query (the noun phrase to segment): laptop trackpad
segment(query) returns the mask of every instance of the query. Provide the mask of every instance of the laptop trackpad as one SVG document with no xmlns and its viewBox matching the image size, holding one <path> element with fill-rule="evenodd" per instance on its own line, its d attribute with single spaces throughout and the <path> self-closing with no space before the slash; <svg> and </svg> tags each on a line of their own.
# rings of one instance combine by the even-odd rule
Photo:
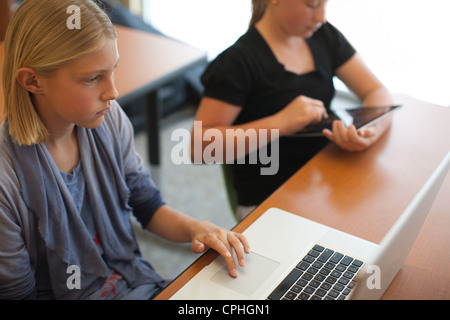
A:
<svg viewBox="0 0 450 320">
<path fill-rule="evenodd" d="M 251 253 L 245 256 L 246 262 L 244 267 L 240 267 L 237 263 L 238 278 L 234 278 L 230 276 L 226 265 L 212 276 L 211 281 L 212 281 L 246 296 L 250 296 L 270 275 L 279 265 L 280 263 L 250 251 Z"/>
</svg>

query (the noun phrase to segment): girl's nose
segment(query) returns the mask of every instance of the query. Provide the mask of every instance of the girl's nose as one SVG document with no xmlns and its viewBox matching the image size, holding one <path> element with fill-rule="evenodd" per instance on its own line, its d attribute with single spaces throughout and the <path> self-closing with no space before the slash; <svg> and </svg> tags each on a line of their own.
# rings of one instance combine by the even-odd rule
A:
<svg viewBox="0 0 450 320">
<path fill-rule="evenodd" d="M 103 97 L 104 100 L 116 100 L 119 96 L 118 92 L 115 86 L 114 78 L 113 74 L 109 79 L 108 84 L 104 92 Z"/>
<path fill-rule="evenodd" d="M 317 10 L 315 14 L 315 18 L 316 22 L 323 24 L 326 22 L 326 10 L 325 3 L 323 3 Z"/>
</svg>

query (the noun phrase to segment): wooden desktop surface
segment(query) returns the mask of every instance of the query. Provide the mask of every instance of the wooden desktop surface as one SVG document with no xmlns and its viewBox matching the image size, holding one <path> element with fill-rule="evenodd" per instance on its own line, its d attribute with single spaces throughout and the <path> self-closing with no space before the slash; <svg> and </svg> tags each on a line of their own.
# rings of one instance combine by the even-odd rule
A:
<svg viewBox="0 0 450 320">
<path fill-rule="evenodd" d="M 396 100 L 404 106 L 394 116 L 392 126 L 376 145 L 364 152 L 354 153 L 346 152 L 331 144 L 318 154 L 264 202 L 248 217 L 235 227 L 235 231 L 242 232 L 254 221 L 270 207 L 277 207 L 373 242 L 379 243 L 446 154 L 450 151 L 450 136 L 448 126 L 450 122 L 450 108 L 429 104 L 404 95 L 396 95 Z M 411 252 L 400 271 L 382 298 L 387 299 L 450 299 L 450 276 L 448 272 L 450 265 L 450 175 L 449 173 Z M 168 299 L 185 283 L 216 257 L 216 253 L 208 252 L 199 259 L 160 294 L 156 299 Z"/>
<path fill-rule="evenodd" d="M 119 93 L 119 103 L 125 103 L 156 89 L 179 76 L 194 65 L 200 64 L 206 62 L 206 51 L 165 37 L 142 31 L 121 26 L 116 26 L 118 37 L 118 47 L 120 58 L 119 64 L 115 72 L 115 80 L 117 89 Z"/>
</svg>

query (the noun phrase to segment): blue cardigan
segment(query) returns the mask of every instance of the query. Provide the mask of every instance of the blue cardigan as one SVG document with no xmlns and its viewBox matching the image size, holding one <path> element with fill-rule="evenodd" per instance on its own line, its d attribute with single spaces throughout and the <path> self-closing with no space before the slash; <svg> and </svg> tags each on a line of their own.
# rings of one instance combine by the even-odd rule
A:
<svg viewBox="0 0 450 320">
<path fill-rule="evenodd" d="M 134 147 L 132 125 L 118 104 L 114 102 L 102 124 L 94 129 L 77 128 L 78 140 L 89 199 L 96 199 L 90 203 L 97 233 L 103 250 L 101 255 L 83 222 L 72 197 L 59 171 L 44 144 L 28 146 L 19 146 L 10 138 L 7 120 L 0 127 L 0 298 L 12 299 L 31 298 L 79 299 L 100 298 L 111 275 L 119 275 L 126 292 L 117 297 L 133 297 L 133 291 L 151 294 L 161 288 L 162 280 L 148 263 L 141 256 L 130 220 L 131 212 L 145 228 L 153 215 L 164 203 L 159 192 Z M 81 285 L 79 289 L 68 286 L 69 266 L 79 267 Z"/>
</svg>

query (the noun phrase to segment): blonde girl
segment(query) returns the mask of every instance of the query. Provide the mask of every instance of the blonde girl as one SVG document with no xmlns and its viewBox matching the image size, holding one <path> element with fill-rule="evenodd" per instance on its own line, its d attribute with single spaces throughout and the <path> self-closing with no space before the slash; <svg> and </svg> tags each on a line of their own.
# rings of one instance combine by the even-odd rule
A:
<svg viewBox="0 0 450 320">
<path fill-rule="evenodd" d="M 249 251 L 247 241 L 242 235 L 222 229 L 210 223 L 199 221 L 169 207 L 164 201 L 134 147 L 132 126 L 115 100 L 119 96 L 114 84 L 114 71 L 120 60 L 115 29 L 107 16 L 93 0 L 25 0 L 14 14 L 6 35 L 4 68 L 2 77 L 5 96 L 5 120 L 0 127 L 0 299 L 150 299 L 161 291 L 166 283 L 142 257 L 130 223 L 130 213 L 134 214 L 143 227 L 169 240 L 180 242 L 191 242 L 193 251 L 198 253 L 212 247 L 225 257 L 232 276 L 236 276 L 236 267 L 231 253 L 235 249 L 240 266 L 244 264 L 244 253 Z M 81 21 L 79 28 L 69 28 L 68 18 L 78 13 Z"/>
</svg>

